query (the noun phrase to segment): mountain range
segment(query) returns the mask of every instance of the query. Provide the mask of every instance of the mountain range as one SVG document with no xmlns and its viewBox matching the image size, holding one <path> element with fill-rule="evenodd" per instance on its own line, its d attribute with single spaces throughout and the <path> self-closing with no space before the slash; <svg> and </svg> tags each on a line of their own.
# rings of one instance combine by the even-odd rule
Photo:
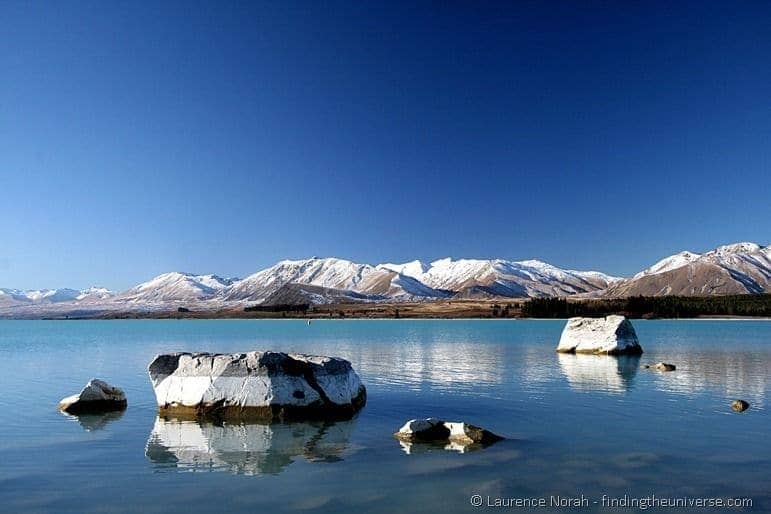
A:
<svg viewBox="0 0 771 514">
<path fill-rule="evenodd" d="M 30 290 L 0 289 L 0 313 L 5 316 L 31 309 L 37 312 L 71 310 L 153 310 L 185 305 L 196 305 L 213 308 L 234 304 L 252 305 L 345 303 L 350 302 L 405 302 L 428 301 L 452 298 L 467 299 L 571 296 L 590 297 L 621 297 L 632 296 L 757 294 L 771 291 L 771 246 L 764 247 L 754 243 L 739 243 L 722 246 L 702 254 L 685 251 L 665 258 L 630 278 L 615 277 L 600 272 L 567 270 L 536 260 L 518 261 L 444 258 L 427 264 L 417 260 L 401 264 L 386 263 L 374 266 L 336 258 L 312 258 L 300 260 L 285 260 L 242 279 L 174 272 L 163 274 L 120 293 L 115 293 L 103 288 Z"/>
</svg>

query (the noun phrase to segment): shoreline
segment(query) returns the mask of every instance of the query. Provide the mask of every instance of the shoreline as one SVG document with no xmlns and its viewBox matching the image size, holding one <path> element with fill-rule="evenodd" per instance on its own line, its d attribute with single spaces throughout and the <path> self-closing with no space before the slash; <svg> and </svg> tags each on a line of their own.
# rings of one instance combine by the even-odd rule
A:
<svg viewBox="0 0 771 514">
<path fill-rule="evenodd" d="M 568 299 L 461 299 L 430 302 L 378 303 L 365 302 L 329 304 L 288 304 L 276 305 L 214 304 L 183 302 L 147 305 L 142 307 L 130 305 L 82 305 L 75 309 L 69 304 L 41 305 L 31 309 L 0 309 L 0 319 L 77 320 L 134 319 L 253 319 L 322 320 L 328 319 L 419 320 L 464 320 L 475 319 L 496 320 L 555 319 L 564 320 L 574 317 L 603 317 L 609 315 L 622 315 L 632 320 L 689 320 L 710 321 L 771 320 L 771 295 L 731 297 L 639 297 L 627 299 L 584 300 Z"/>
</svg>

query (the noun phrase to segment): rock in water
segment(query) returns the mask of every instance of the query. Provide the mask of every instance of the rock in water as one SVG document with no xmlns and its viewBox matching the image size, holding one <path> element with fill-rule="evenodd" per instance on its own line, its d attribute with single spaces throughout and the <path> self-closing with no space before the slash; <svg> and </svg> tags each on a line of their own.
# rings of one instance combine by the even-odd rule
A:
<svg viewBox="0 0 771 514">
<path fill-rule="evenodd" d="M 148 370 L 161 413 L 202 418 L 239 417 L 265 420 L 278 419 L 347 419 L 366 404 L 366 390 L 349 361 L 338 358 L 266 351 L 234 354 L 180 353 L 158 355 L 150 364 Z"/>
<path fill-rule="evenodd" d="M 450 442 L 465 446 L 473 444 L 488 445 L 503 439 L 502 437 L 476 426 L 461 422 L 450 422 L 434 418 L 416 419 L 407 421 L 394 436 L 401 441 L 410 442 Z"/>
<path fill-rule="evenodd" d="M 655 363 L 654 369 L 665 372 L 674 371 L 676 370 L 676 366 L 673 364 L 661 362 L 660 362 L 656 364 Z"/>
<path fill-rule="evenodd" d="M 99 379 L 91 379 L 79 394 L 66 397 L 61 400 L 59 404 L 59 409 L 69 414 L 94 413 L 122 410 L 127 407 L 127 401 L 124 392 L 119 388 L 111 385 Z"/>
<path fill-rule="evenodd" d="M 742 412 L 746 410 L 750 407 L 750 405 L 747 401 L 736 399 L 738 400 L 734 400 L 731 404 L 732 409 L 738 412 Z"/>
<path fill-rule="evenodd" d="M 569 319 L 562 333 L 557 351 L 563 353 L 579 353 L 617 355 L 638 355 L 643 353 L 634 329 L 631 323 L 624 316 L 613 315 L 603 318 L 588 318 L 578 317 Z"/>
</svg>

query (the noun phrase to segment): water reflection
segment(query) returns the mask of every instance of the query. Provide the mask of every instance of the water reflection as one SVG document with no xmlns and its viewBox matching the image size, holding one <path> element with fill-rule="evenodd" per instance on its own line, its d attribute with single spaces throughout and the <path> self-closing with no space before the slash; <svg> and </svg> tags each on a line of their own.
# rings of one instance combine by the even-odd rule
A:
<svg viewBox="0 0 771 514">
<path fill-rule="evenodd" d="M 652 373 L 656 389 L 692 398 L 708 390 L 716 392 L 727 398 L 743 398 L 759 406 L 764 403 L 768 378 L 771 374 L 771 360 L 768 355 L 758 352 L 734 351 L 730 347 L 723 350 L 714 350 L 688 353 L 684 352 L 668 352 L 661 360 L 667 359 L 677 365 L 677 371 L 668 373 Z M 654 357 L 650 363 L 656 362 Z"/>
<path fill-rule="evenodd" d="M 460 453 L 468 453 L 480 450 L 489 446 L 494 443 L 484 445 L 477 443 L 466 444 L 454 441 L 432 442 L 413 442 L 398 440 L 401 450 L 408 455 L 427 453 L 435 451 L 450 451 Z"/>
<path fill-rule="evenodd" d="M 158 417 L 146 446 L 145 455 L 158 469 L 181 471 L 225 471 L 237 474 L 251 475 L 280 473 L 299 456 L 310 462 L 332 462 L 341 461 L 354 426 L 355 419 L 341 422 L 309 422 L 262 424 L 257 423 L 217 424 L 210 422 L 184 420 Z"/>
<path fill-rule="evenodd" d="M 557 356 L 561 371 L 568 381 L 570 388 L 577 391 L 586 391 L 603 392 L 611 394 L 619 394 L 631 389 L 640 365 L 640 356 L 606 356 L 558 353 Z"/>
<path fill-rule="evenodd" d="M 62 412 L 63 415 L 71 420 L 78 422 L 84 430 L 88 432 L 102 430 L 109 424 L 122 418 L 125 412 L 125 408 L 124 410 L 111 411 L 97 414 L 96 413 L 82 414 L 75 415 Z"/>
<path fill-rule="evenodd" d="M 404 343 L 363 347 L 353 359 L 357 368 L 363 371 L 370 383 L 377 383 L 388 386 L 418 390 L 427 385 L 436 390 L 478 394 L 481 385 L 498 385 L 502 383 L 506 374 L 505 360 L 502 345 L 482 344 L 470 341 L 422 342 L 412 342 L 408 341 Z"/>
</svg>

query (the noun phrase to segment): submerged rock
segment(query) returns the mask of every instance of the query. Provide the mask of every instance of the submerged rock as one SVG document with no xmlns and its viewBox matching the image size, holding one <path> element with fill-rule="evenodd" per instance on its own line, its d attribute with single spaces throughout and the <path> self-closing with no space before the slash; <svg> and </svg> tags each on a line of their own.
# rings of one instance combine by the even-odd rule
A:
<svg viewBox="0 0 771 514">
<path fill-rule="evenodd" d="M 658 363 L 653 366 L 655 370 L 664 372 L 675 371 L 677 367 L 673 364 L 661 362 Z"/>
<path fill-rule="evenodd" d="M 578 317 L 569 319 L 563 331 L 556 352 L 567 353 L 579 353 L 617 355 L 639 355 L 643 352 L 632 324 L 624 316 L 613 315 L 603 318 L 588 318 Z"/>
<path fill-rule="evenodd" d="M 366 390 L 350 363 L 342 358 L 256 351 L 236 354 L 180 353 L 157 355 L 148 368 L 160 413 L 197 418 L 213 418 L 233 417 L 265 420 L 280 419 L 347 419 L 364 406 L 366 399 Z"/>
<path fill-rule="evenodd" d="M 127 401 L 124 392 L 119 388 L 111 385 L 99 379 L 92 379 L 86 385 L 79 394 L 66 397 L 59 402 L 59 410 L 69 414 L 96 413 L 122 410 L 127 407 Z"/>
<path fill-rule="evenodd" d="M 749 403 L 743 400 L 737 399 L 738 400 L 734 400 L 731 404 L 731 408 L 735 411 L 738 412 L 742 412 L 746 410 L 750 407 Z"/>
<path fill-rule="evenodd" d="M 450 422 L 435 418 L 415 419 L 407 421 L 394 435 L 400 442 L 411 443 L 441 443 L 446 444 L 445 449 L 461 451 L 472 445 L 486 446 L 504 439 L 504 438 L 481 428 L 464 422 Z"/>
</svg>

